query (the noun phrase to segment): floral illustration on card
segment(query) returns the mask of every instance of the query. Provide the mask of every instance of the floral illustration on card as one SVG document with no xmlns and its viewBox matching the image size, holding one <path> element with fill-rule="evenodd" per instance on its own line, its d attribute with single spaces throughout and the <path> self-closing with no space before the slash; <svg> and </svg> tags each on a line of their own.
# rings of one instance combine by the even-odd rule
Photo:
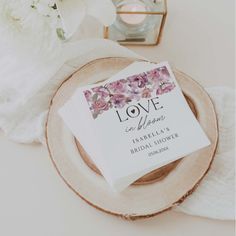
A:
<svg viewBox="0 0 236 236">
<path fill-rule="evenodd" d="M 152 96 L 165 94 L 171 91 L 175 88 L 175 84 L 172 80 L 168 70 L 166 66 L 163 66 L 150 71 L 141 73 L 137 75 L 130 76 L 125 79 L 122 79 L 117 81 L 111 82 L 101 86 L 95 87 L 89 90 L 84 91 L 84 94 L 88 103 L 94 119 L 104 112 L 112 108 L 120 109 L 132 101 L 138 101 L 143 98 L 151 98 Z"/>
</svg>

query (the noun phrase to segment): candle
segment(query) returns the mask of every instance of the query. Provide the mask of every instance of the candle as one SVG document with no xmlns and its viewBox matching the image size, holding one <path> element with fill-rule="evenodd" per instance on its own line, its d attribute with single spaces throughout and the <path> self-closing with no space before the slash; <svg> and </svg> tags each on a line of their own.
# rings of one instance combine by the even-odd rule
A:
<svg viewBox="0 0 236 236">
<path fill-rule="evenodd" d="M 146 15 L 144 14 L 120 14 L 120 17 L 122 20 L 124 22 L 131 25 L 137 25 L 142 23 L 146 19 Z M 137 3 L 131 3 L 129 4 L 123 5 L 120 9 L 121 11 L 128 12 L 146 12 L 146 9 L 145 5 Z"/>
</svg>

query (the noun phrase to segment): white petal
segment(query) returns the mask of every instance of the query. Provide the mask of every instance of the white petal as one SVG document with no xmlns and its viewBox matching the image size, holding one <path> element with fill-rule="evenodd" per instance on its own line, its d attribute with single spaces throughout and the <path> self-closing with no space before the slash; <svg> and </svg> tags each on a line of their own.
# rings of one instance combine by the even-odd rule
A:
<svg viewBox="0 0 236 236">
<path fill-rule="evenodd" d="M 108 26 L 112 24 L 115 20 L 116 16 L 116 9 L 111 0 L 85 0 L 84 2 L 86 3 L 87 9 L 87 14 L 88 14 L 98 19 L 103 25 Z"/>
<path fill-rule="evenodd" d="M 86 6 L 83 0 L 57 0 L 56 2 L 58 10 L 59 13 L 62 20 L 63 27 L 66 33 L 66 37 L 69 37 L 75 33 L 82 21 L 83 20 L 86 13 Z"/>
</svg>

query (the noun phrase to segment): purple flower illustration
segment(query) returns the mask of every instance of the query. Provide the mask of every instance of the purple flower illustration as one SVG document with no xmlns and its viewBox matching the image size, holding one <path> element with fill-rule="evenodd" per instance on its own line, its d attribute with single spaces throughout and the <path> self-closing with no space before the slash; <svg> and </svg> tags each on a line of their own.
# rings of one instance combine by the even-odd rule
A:
<svg viewBox="0 0 236 236">
<path fill-rule="evenodd" d="M 116 93 L 124 93 L 126 91 L 127 87 L 127 83 L 125 79 L 121 79 L 123 80 L 116 81 L 111 83 L 107 85 L 107 87 L 109 90 L 110 91 Z"/>
<path fill-rule="evenodd" d="M 159 70 L 154 70 L 147 72 L 147 76 L 148 80 L 154 81 L 154 83 L 159 81 L 160 77 L 160 73 Z"/>
<path fill-rule="evenodd" d="M 160 70 L 160 76 L 159 81 L 169 81 L 170 77 L 170 76 L 169 72 L 166 67 L 161 67 Z"/>
<path fill-rule="evenodd" d="M 133 88 L 133 89 L 127 91 L 127 93 L 129 96 L 131 100 L 136 100 L 136 101 L 140 100 L 141 96 L 141 92 L 137 89 Z"/>
<path fill-rule="evenodd" d="M 148 81 L 147 77 L 145 73 L 143 73 L 143 74 L 132 76 L 128 78 L 129 84 L 130 87 L 133 88 L 142 88 L 146 86 L 144 85 L 146 85 Z"/>
<path fill-rule="evenodd" d="M 159 95 L 169 92 L 174 89 L 175 85 L 174 83 L 168 82 L 164 82 L 164 83 L 160 85 L 156 91 L 156 94 Z"/>
<path fill-rule="evenodd" d="M 111 97 L 110 102 L 115 106 L 113 107 L 120 108 L 124 107 L 127 103 L 129 99 L 127 99 L 127 97 L 125 95 L 121 94 L 115 94 Z"/>
</svg>

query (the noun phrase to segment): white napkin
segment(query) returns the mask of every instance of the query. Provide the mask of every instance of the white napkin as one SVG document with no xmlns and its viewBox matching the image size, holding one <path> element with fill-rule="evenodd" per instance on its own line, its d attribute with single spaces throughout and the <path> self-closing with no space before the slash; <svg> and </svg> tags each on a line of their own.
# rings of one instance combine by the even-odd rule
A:
<svg viewBox="0 0 236 236">
<path fill-rule="evenodd" d="M 214 103 L 218 120 L 219 136 L 219 140 L 214 160 L 209 171 L 193 194 L 188 197 L 185 201 L 176 208 L 177 211 L 184 212 L 188 214 L 202 216 L 212 218 L 233 220 L 235 217 L 235 168 L 234 170 L 235 162 L 235 119 L 234 115 L 235 107 L 235 92 L 233 89 L 226 87 L 213 87 L 206 89 Z"/>
<path fill-rule="evenodd" d="M 82 40 L 78 42 L 65 44 L 56 59 L 50 58 L 43 60 L 33 60 L 23 55 L 17 55 L 14 50 L 5 49 L 3 44 L 0 49 L 0 127 L 6 134 L 12 140 L 23 143 L 40 142 L 44 142 L 44 126 L 49 105 L 51 98 L 62 81 L 79 68 L 90 61 L 100 58 L 116 56 L 117 57 L 127 57 L 142 58 L 131 51 L 115 43 L 108 40 L 96 39 L 90 40 Z M 234 201 L 232 192 L 234 188 L 234 171 L 232 165 L 234 161 L 234 149 L 233 144 L 235 123 L 232 114 L 234 109 L 233 89 L 214 88 L 207 90 L 214 101 L 218 116 L 220 128 L 220 138 L 217 153 L 211 169 L 195 192 L 182 204 L 178 208 L 178 210 L 190 214 L 220 219 L 234 219 Z"/>
</svg>

